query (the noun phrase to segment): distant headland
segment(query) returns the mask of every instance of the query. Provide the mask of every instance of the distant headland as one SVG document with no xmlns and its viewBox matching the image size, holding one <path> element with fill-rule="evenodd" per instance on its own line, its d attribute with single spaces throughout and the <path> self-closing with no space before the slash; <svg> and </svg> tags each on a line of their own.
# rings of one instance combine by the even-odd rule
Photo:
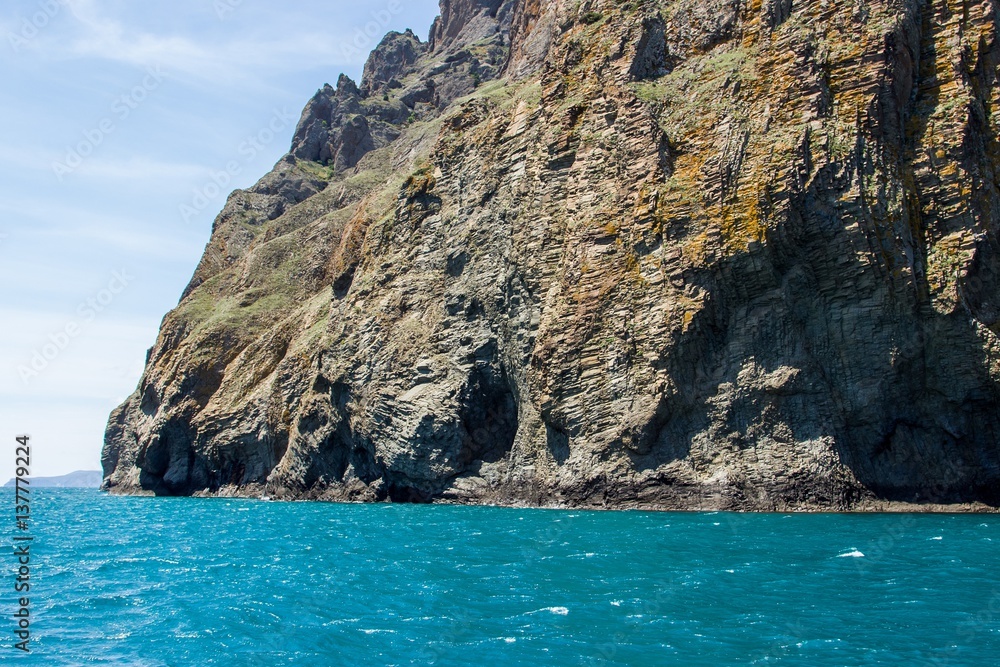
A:
<svg viewBox="0 0 1000 667">
<path fill-rule="evenodd" d="M 50 477 L 32 477 L 30 482 L 33 487 L 80 488 L 99 488 L 102 480 L 102 473 L 99 471 L 76 471 L 65 475 Z M 14 487 L 14 480 L 12 479 L 3 486 L 8 487 Z"/>
</svg>

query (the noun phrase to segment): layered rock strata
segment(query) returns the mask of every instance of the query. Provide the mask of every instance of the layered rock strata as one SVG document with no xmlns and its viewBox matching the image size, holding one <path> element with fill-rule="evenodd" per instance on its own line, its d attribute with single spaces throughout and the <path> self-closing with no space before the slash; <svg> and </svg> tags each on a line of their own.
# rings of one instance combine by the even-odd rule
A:
<svg viewBox="0 0 1000 667">
<path fill-rule="evenodd" d="M 287 155 L 255 187 L 231 194 L 183 300 L 165 319 L 136 392 L 110 416 L 103 457 L 105 488 L 119 493 L 234 494 L 303 498 L 702 509 L 862 509 L 966 503 L 982 509 L 1000 504 L 1000 172 L 997 1 L 867 0 L 823 3 L 782 0 L 445 0 L 425 43 L 411 32 L 389 34 L 370 56 L 360 85 L 343 76 L 308 102 Z"/>
</svg>

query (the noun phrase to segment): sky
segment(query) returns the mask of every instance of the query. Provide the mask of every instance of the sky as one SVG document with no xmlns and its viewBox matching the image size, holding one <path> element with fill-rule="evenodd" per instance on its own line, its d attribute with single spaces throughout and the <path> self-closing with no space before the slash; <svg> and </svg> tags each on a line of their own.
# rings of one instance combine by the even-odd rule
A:
<svg viewBox="0 0 1000 667">
<path fill-rule="evenodd" d="M 0 484 L 14 475 L 16 436 L 30 435 L 32 477 L 100 469 L 100 450 L 109 413 L 134 391 L 163 316 L 175 306 L 208 241 L 212 222 L 232 189 L 253 185 L 287 151 L 302 108 L 315 91 L 344 72 L 359 82 L 365 57 L 387 31 L 411 29 L 424 40 L 438 9 L 437 0 L 303 0 L 292 4 L 263 0 L 6 0 L 0 10 L 0 217 L 0 435 L 8 446 L 0 448 Z"/>
</svg>

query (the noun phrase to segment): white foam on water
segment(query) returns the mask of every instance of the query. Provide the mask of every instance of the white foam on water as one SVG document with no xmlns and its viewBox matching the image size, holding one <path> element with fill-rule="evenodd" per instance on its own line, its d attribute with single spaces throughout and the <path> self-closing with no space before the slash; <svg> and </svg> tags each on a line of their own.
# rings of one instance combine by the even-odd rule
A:
<svg viewBox="0 0 1000 667">
<path fill-rule="evenodd" d="M 503 639 L 505 643 L 511 644 L 516 642 L 516 638 L 512 637 L 504 637 Z"/>
<path fill-rule="evenodd" d="M 932 541 L 938 541 L 943 540 L 943 536 L 936 536 L 929 539 Z"/>
<path fill-rule="evenodd" d="M 610 601 L 611 606 L 620 607 L 622 603 L 622 601 L 621 600 L 614 600 Z"/>
<path fill-rule="evenodd" d="M 864 558 L 865 554 L 856 549 L 847 553 L 841 554 L 837 557 L 843 558 L 848 557 L 860 558 Z"/>
<path fill-rule="evenodd" d="M 559 607 L 549 607 L 541 609 L 540 611 L 547 611 L 554 614 L 563 616 L 568 615 L 569 611 L 566 607 L 557 606 Z"/>
</svg>

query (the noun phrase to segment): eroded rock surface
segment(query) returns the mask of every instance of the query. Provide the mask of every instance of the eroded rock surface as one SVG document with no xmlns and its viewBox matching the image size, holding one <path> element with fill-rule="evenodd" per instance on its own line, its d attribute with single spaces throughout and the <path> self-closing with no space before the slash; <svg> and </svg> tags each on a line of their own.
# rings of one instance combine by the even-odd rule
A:
<svg viewBox="0 0 1000 667">
<path fill-rule="evenodd" d="M 105 487 L 115 492 L 269 494 L 273 497 L 710 509 L 876 508 L 895 502 L 996 506 L 1000 500 L 1000 212 L 997 2 L 895 0 L 818 3 L 774 1 L 446 0 L 425 44 L 410 32 L 389 34 L 372 55 L 360 86 L 344 77 L 308 102 L 287 156 L 254 187 L 231 195 L 183 301 L 166 317 L 136 393 L 111 415 L 104 452 Z"/>
</svg>

